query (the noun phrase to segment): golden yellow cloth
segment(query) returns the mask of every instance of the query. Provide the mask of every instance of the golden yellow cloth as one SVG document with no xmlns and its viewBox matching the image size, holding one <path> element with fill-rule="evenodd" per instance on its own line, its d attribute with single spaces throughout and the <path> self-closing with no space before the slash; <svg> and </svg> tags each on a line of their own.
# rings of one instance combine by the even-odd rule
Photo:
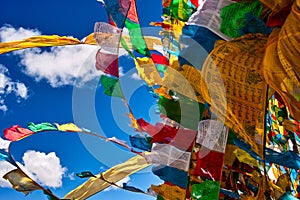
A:
<svg viewBox="0 0 300 200">
<path fill-rule="evenodd" d="M 69 37 L 63 36 L 52 35 L 52 36 L 43 35 L 41 36 L 36 36 L 30 37 L 26 39 L 17 41 L 2 43 L 0 43 L 0 54 L 6 53 L 12 51 L 28 48 L 41 47 L 58 46 L 69 45 L 80 44 L 81 42 L 76 38 Z"/>
<path fill-rule="evenodd" d="M 117 165 L 102 173 L 103 176 L 105 180 L 116 183 L 117 182 L 138 171 L 150 166 L 145 159 L 141 156 L 136 156 L 131 158 L 123 163 Z M 101 179 L 100 180 L 101 174 L 96 175 L 96 177 L 92 177 L 90 178 L 84 183 L 75 189 L 69 192 L 64 198 L 65 199 L 72 199 L 76 200 L 81 199 L 85 199 L 105 189 L 112 185 Z"/>
<path fill-rule="evenodd" d="M 278 12 L 289 5 L 291 1 L 289 0 L 260 0 L 260 2 L 261 2 L 273 11 L 276 12 Z"/>
<path fill-rule="evenodd" d="M 297 87 L 300 87 L 300 62 L 299 64 L 300 56 L 300 12 L 299 7 L 298 9 L 295 2 L 292 8 L 292 9 L 285 22 L 279 34 L 278 43 L 278 55 L 281 63 L 288 76 L 293 82 Z"/>
<path fill-rule="evenodd" d="M 162 79 L 159 74 L 153 61 L 151 58 L 145 57 L 141 58 L 137 57 L 135 60 L 136 69 L 137 69 L 140 76 L 147 84 L 151 86 L 156 85 L 162 85 Z"/>
<path fill-rule="evenodd" d="M 198 92 L 203 96 L 205 101 L 211 104 L 212 112 L 217 116 L 219 120 L 224 121 L 225 125 L 232 130 L 251 145 L 252 149 L 260 155 L 262 155 L 264 122 L 265 111 L 267 90 L 267 85 L 261 74 L 261 70 L 267 37 L 262 34 L 248 34 L 227 42 L 223 41 L 218 43 L 208 57 L 203 65 L 202 74 L 201 91 Z"/>
<path fill-rule="evenodd" d="M 180 67 L 178 63 L 178 60 L 172 60 L 174 61 L 170 62 L 170 67 L 168 67 L 164 74 L 163 82 L 163 86 L 169 89 L 179 93 L 189 98 L 197 101 L 201 103 L 205 102 L 204 101 L 201 95 L 198 91 L 197 88 L 201 87 L 200 86 L 201 80 L 201 75 L 200 71 L 193 67 L 194 66 L 184 65 L 181 70 Z"/>
<path fill-rule="evenodd" d="M 268 85 L 272 88 L 281 96 L 291 115 L 291 116 L 297 120 L 300 120 L 300 88 L 293 78 L 289 75 L 282 64 L 279 59 L 278 52 L 278 46 L 279 40 L 278 42 L 279 34 L 283 31 L 278 28 L 274 28 L 272 32 L 269 37 L 263 63 L 263 74 L 266 81 Z M 297 67 L 300 68 L 300 66 Z"/>
<path fill-rule="evenodd" d="M 24 39 L 23 40 L 15 41 L 0 43 L 0 54 L 7 53 L 12 51 L 24 49 L 28 48 L 41 47 L 60 46 L 69 45 L 86 44 L 93 45 L 97 45 L 97 43 L 94 37 L 94 36 L 93 32 L 92 34 L 88 35 L 83 42 L 80 41 L 76 38 L 63 36 L 53 35 L 47 35 L 35 36 Z M 150 36 L 145 36 L 147 37 L 144 37 L 149 50 L 154 50 L 155 45 L 161 46 L 162 44 L 159 38 Z M 132 49 L 132 46 L 130 42 L 129 44 L 130 39 L 129 35 L 124 35 L 123 37 L 128 44 L 130 49 Z"/>
<path fill-rule="evenodd" d="M 59 131 L 65 131 L 78 132 L 82 132 L 82 129 L 78 128 L 75 124 L 71 123 L 68 123 L 60 125 L 56 123 L 54 123 Z"/>
<path fill-rule="evenodd" d="M 164 200 L 185 200 L 186 192 L 185 190 L 177 186 L 173 186 L 165 184 L 162 184 L 158 186 L 152 185 L 151 184 L 151 189 L 164 198 Z"/>
<path fill-rule="evenodd" d="M 232 166 L 234 162 L 234 161 L 236 158 L 236 156 L 234 156 L 233 152 L 237 149 L 239 148 L 235 145 L 228 144 L 226 145 L 225 154 L 224 161 L 224 165 Z"/>
<path fill-rule="evenodd" d="M 20 192 L 22 192 L 26 195 L 32 191 L 35 190 L 40 190 L 41 188 L 25 174 L 20 170 L 19 169 L 15 169 L 7 173 L 2 177 L 7 180 L 12 184 L 14 189 Z"/>
<path fill-rule="evenodd" d="M 247 164 L 254 167 L 259 167 L 258 161 L 256 160 L 252 157 L 245 151 L 241 149 L 237 148 L 239 149 L 234 150 L 234 152 L 233 152 L 240 162 Z"/>
</svg>

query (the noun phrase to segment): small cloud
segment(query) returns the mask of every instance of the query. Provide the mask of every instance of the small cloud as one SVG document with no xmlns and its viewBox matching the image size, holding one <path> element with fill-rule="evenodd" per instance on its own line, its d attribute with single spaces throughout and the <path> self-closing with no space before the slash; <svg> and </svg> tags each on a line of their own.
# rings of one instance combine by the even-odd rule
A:
<svg viewBox="0 0 300 200">
<path fill-rule="evenodd" d="M 16 167 L 5 161 L 0 161 L 0 187 L 10 187 L 8 188 L 12 187 L 12 186 L 9 181 L 6 180 L 2 178 L 5 174 L 15 169 L 16 169 Z"/>
<path fill-rule="evenodd" d="M 132 79 L 137 80 L 142 80 L 140 76 L 139 77 L 138 72 L 137 74 L 136 72 L 132 74 L 131 77 Z"/>
<path fill-rule="evenodd" d="M 24 165 L 22 165 L 22 168 L 26 174 L 27 174 L 35 180 L 45 186 L 56 188 L 62 186 L 62 179 L 67 169 L 66 167 L 62 167 L 60 163 L 60 158 L 56 156 L 55 152 L 51 152 L 47 154 L 40 152 L 32 150 L 27 150 L 24 154 L 22 158 L 24 163 Z"/>
<path fill-rule="evenodd" d="M 123 67 L 119 67 L 118 69 L 119 71 L 119 75 L 120 77 L 124 76 L 124 71 Z"/>
<path fill-rule="evenodd" d="M 0 149 L 8 149 L 11 142 L 12 141 L 6 140 L 5 140 L 0 137 Z"/>
<path fill-rule="evenodd" d="M 130 181 L 130 177 L 125 177 L 125 178 L 117 182 L 116 181 L 116 185 L 121 186 L 119 187 L 123 186 L 123 183 L 128 183 Z M 109 191 L 119 189 L 119 188 L 115 186 L 111 186 L 106 189 L 103 191 Z"/>
<path fill-rule="evenodd" d="M 17 81 L 13 81 L 9 75 L 8 69 L 3 65 L 0 64 L 0 110 L 3 110 L 1 111 L 6 112 L 8 109 L 7 105 L 5 104 L 5 100 L 8 95 L 11 94 L 16 94 L 14 95 L 18 98 L 17 99 L 19 103 L 20 99 L 27 99 L 28 97 L 28 89 L 25 85 L 24 83 Z"/>
<path fill-rule="evenodd" d="M 1 42 L 5 42 L 19 40 L 27 38 L 33 36 L 41 35 L 41 32 L 35 29 L 26 29 L 22 27 L 16 28 L 8 24 L 6 24 L 0 28 L 0 40 Z"/>
<path fill-rule="evenodd" d="M 29 76 L 34 78 L 36 81 L 45 80 L 53 87 L 58 87 L 68 85 L 75 85 L 79 86 L 89 81 L 99 77 L 101 75 L 101 71 L 97 71 L 95 67 L 95 56 L 99 46 L 79 44 L 79 45 L 60 46 L 47 48 L 47 51 L 37 48 L 26 49 L 13 52 L 13 55 L 20 57 L 20 64 L 23 68 L 23 72 Z M 34 29 L 16 28 L 10 25 L 5 25 L 0 28 L 0 40 L 1 42 L 23 39 L 32 36 L 41 35 L 40 31 Z M 16 85 L 16 89 L 19 93 L 21 97 L 24 97 L 26 92 L 24 85 L 18 84 L 20 85 Z M 0 78 L 0 87 L 1 85 L 1 76 Z M 2 109 L 5 109 L 4 105 Z"/>
<path fill-rule="evenodd" d="M 65 173 L 64 177 L 70 179 L 71 180 L 75 180 L 75 174 L 73 171 L 72 173 L 66 174 Z"/>
</svg>

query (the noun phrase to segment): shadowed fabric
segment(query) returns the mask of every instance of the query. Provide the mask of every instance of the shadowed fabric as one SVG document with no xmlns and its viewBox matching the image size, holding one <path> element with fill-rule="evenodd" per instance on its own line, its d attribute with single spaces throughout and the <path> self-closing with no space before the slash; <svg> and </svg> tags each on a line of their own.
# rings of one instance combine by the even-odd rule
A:
<svg viewBox="0 0 300 200">
<path fill-rule="evenodd" d="M 20 170 L 18 168 L 7 173 L 2 177 L 7 180 L 12 184 L 14 189 L 20 192 L 22 192 L 26 195 L 35 190 L 39 190 L 42 189 L 25 174 Z"/>
<path fill-rule="evenodd" d="M 150 166 L 144 158 L 140 156 L 136 156 L 120 164 L 115 166 L 106 171 L 107 172 L 102 173 L 104 179 L 109 181 L 115 183 L 138 171 Z M 111 184 L 101 179 L 101 174 L 99 174 L 95 176 L 97 177 L 92 177 L 87 181 L 75 189 L 69 192 L 64 198 L 65 199 L 85 199 L 101 191 L 102 191 L 108 187 L 112 185 Z"/>
</svg>

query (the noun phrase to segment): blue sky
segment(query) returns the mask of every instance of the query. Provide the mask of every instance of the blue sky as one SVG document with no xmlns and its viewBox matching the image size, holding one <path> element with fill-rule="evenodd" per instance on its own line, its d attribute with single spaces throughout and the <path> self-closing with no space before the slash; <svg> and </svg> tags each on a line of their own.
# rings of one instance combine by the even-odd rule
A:
<svg viewBox="0 0 300 200">
<path fill-rule="evenodd" d="M 128 141 L 128 134 L 135 134 L 129 125 L 130 121 L 125 114 L 129 112 L 120 99 L 108 97 L 103 94 L 103 88 L 98 86 L 99 72 L 95 71 L 94 64 L 94 57 L 97 47 L 80 45 L 75 47 L 67 47 L 35 49 L 21 51 L 0 55 L 0 126 L 1 130 L 16 124 L 26 127 L 29 122 L 54 122 L 61 123 L 74 122 L 81 127 L 87 128 L 94 132 L 110 137 L 114 136 L 120 139 Z M 126 150 L 93 137 L 74 133 L 46 132 L 37 134 L 14 143 L 11 146 L 11 152 L 15 159 L 32 173 L 37 173 L 34 179 L 52 190 L 57 196 L 61 197 L 86 180 L 77 178 L 74 173 L 87 170 L 97 173 L 102 172 L 114 165 L 122 162 L 135 155 Z M 81 39 L 93 32 L 94 23 L 100 21 L 107 22 L 107 16 L 101 4 L 95 0 L 83 1 L 76 0 L 52 1 L 51 2 L 11 0 L 2 2 L 0 8 L 0 42 L 24 38 L 35 35 L 49 35 L 53 34 L 71 36 Z M 154 122 L 159 119 L 155 113 L 156 101 L 151 95 L 147 93 L 142 81 L 138 80 L 132 60 L 125 55 L 119 59 L 122 73 L 121 82 L 126 96 L 129 100 L 132 109 L 137 118 L 143 117 L 147 120 Z M 161 21 L 161 0 L 148 1 L 136 0 L 139 17 L 142 27 L 147 27 L 151 21 Z M 142 172 L 133 175 L 127 180 L 129 185 L 135 186 L 145 190 L 152 184 L 157 184 L 161 181 L 151 173 L 151 169 L 147 169 Z M 22 194 L 10 188 L 7 182 L 0 180 L 0 199 L 47 199 L 40 191 L 35 191 L 26 197 Z M 155 199 L 147 196 L 115 189 L 111 189 L 96 195 L 90 199 L 136 199 Z M 41 170 L 41 163 L 50 166 L 51 173 Z M 2 176 L 7 166 L 0 162 L 0 175 Z"/>
</svg>

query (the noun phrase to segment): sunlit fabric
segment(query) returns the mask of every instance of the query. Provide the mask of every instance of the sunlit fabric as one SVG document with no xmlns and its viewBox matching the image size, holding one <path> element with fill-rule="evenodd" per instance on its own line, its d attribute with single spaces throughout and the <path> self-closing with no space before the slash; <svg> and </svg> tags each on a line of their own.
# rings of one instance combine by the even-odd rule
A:
<svg viewBox="0 0 300 200">
<path fill-rule="evenodd" d="M 190 160 L 191 153 L 183 150 L 181 150 L 171 145 L 165 144 L 154 143 L 152 146 L 151 152 L 145 154 L 145 157 L 148 162 L 161 165 L 164 165 L 176 168 L 184 171 L 188 171 Z"/>
<path fill-rule="evenodd" d="M 16 170 L 13 170 L 4 175 L 3 178 L 7 180 L 12 184 L 14 189 L 20 192 L 22 192 L 26 195 L 35 190 L 39 190 L 42 189 L 25 174 L 20 170 L 18 169 L 14 169 Z"/>
<path fill-rule="evenodd" d="M 68 123 L 59 125 L 60 124 L 55 123 L 56 126 L 59 131 L 63 131 L 74 132 L 82 132 L 82 129 L 78 128 L 76 125 L 72 123 Z"/>
<path fill-rule="evenodd" d="M 142 157 L 140 156 L 136 156 L 122 163 L 111 168 L 102 174 L 102 175 L 104 179 L 115 183 L 132 174 L 149 166 L 148 162 Z M 110 186 L 112 185 L 101 179 L 101 174 L 99 174 L 95 176 L 97 177 L 92 177 L 87 181 L 75 189 L 69 192 L 64 198 L 65 199 L 73 199 L 71 198 L 80 199 L 85 199 L 105 189 Z"/>
<path fill-rule="evenodd" d="M 227 141 L 228 133 L 228 129 L 222 122 L 215 120 L 201 120 L 199 123 L 198 128 L 198 132 L 196 140 L 196 144 L 197 143 L 211 150 L 216 151 L 223 153 L 225 153 L 225 150 Z"/>
<path fill-rule="evenodd" d="M 52 124 L 47 122 L 40 123 L 38 124 L 32 123 L 34 122 L 30 122 L 28 125 L 28 129 L 29 129 L 34 132 L 47 131 L 54 131 L 58 129 Z"/>
<path fill-rule="evenodd" d="M 267 89 L 267 85 L 261 73 L 264 53 L 267 37 L 261 34 L 248 34 L 230 41 L 218 43 L 205 62 L 202 70 L 201 89 L 199 92 L 203 97 L 211 106 L 211 110 L 217 117 L 220 121 L 224 121 L 224 124 L 251 145 L 254 151 L 261 155 L 262 154 L 263 136 Z"/>
<path fill-rule="evenodd" d="M 4 137 L 9 140 L 11 141 L 15 141 L 31 135 L 35 133 L 34 132 L 28 129 L 20 127 L 19 125 L 15 125 L 11 127 L 4 130 Z"/>
<path fill-rule="evenodd" d="M 39 47 L 61 46 L 68 45 L 72 45 L 81 44 L 83 43 L 76 38 L 63 36 L 51 35 L 53 36 L 42 35 L 40 36 L 35 36 L 27 38 L 23 40 L 15 41 L 10 42 L 0 43 L 0 54 L 5 53 L 12 51 L 28 48 Z"/>
<path fill-rule="evenodd" d="M 142 58 L 139 58 L 139 57 L 135 59 L 135 64 L 137 69 L 140 76 L 147 84 L 151 86 L 156 85 L 161 85 L 162 83 L 162 79 L 159 74 L 152 59 L 146 57 Z"/>
<path fill-rule="evenodd" d="M 275 27 L 273 31 L 269 37 L 265 54 L 263 64 L 263 74 L 266 81 L 270 86 L 272 88 L 279 94 L 288 108 L 290 112 L 292 117 L 299 121 L 300 118 L 300 100 L 299 95 L 300 89 L 299 82 L 294 81 L 293 79 L 287 72 L 280 61 L 278 54 L 278 44 L 279 34 L 281 30 Z"/>
</svg>

